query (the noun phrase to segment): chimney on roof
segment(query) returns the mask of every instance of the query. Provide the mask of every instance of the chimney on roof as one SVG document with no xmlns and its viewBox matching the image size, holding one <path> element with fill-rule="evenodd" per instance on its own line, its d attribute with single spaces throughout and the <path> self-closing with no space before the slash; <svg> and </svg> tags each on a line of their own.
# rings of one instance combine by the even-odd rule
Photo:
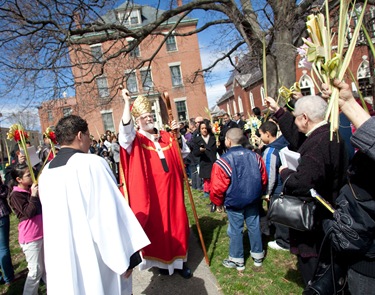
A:
<svg viewBox="0 0 375 295">
<path fill-rule="evenodd" d="M 182 6 L 182 0 L 177 0 L 177 5 L 178 7 Z"/>
<path fill-rule="evenodd" d="M 73 15 L 73 19 L 77 29 L 81 29 L 82 28 L 81 23 L 81 17 L 79 11 L 75 11 Z"/>
<path fill-rule="evenodd" d="M 235 65 L 239 64 L 238 63 L 238 58 L 239 60 L 238 56 L 235 56 Z"/>
</svg>

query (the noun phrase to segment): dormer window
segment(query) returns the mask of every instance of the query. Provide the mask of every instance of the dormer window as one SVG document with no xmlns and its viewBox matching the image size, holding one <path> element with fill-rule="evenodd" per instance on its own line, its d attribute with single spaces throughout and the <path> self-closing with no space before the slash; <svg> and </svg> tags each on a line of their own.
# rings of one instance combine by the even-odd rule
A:
<svg viewBox="0 0 375 295">
<path fill-rule="evenodd" d="M 132 26 L 132 25 L 136 25 L 141 24 L 141 13 L 139 9 L 133 9 L 135 10 L 127 11 L 118 11 L 117 14 L 118 19 L 121 24 Z"/>
</svg>

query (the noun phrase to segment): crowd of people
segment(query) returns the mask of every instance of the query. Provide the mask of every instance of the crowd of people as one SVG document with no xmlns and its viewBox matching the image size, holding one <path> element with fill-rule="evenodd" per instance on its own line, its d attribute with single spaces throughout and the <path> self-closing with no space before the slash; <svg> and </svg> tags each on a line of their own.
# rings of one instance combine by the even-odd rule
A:
<svg viewBox="0 0 375 295">
<path fill-rule="evenodd" d="M 282 189 L 295 196 L 310 197 L 310 189 L 314 189 L 334 207 L 346 183 L 363 195 L 369 195 L 364 206 L 370 220 L 375 220 L 375 201 L 370 179 L 374 166 L 374 119 L 355 101 L 348 85 L 342 81 L 335 81 L 340 92 L 339 107 L 356 129 L 351 139 L 353 146 L 359 150 L 350 161 L 345 141 L 337 131 L 330 140 L 330 126 L 325 117 L 330 92 L 324 84 L 321 96 L 302 96 L 297 92 L 284 108 L 271 97 L 265 98 L 270 114 L 263 116 L 259 108 L 254 108 L 250 119 L 237 112 L 233 117 L 227 114 L 212 121 L 200 116 L 191 119 L 188 123 L 170 120 L 170 131 L 156 130 L 150 102 L 144 96 L 138 96 L 132 105 L 127 89 L 122 90 L 124 109 L 117 135 L 110 131 L 96 139 L 91 135 L 86 120 L 74 115 L 62 118 L 55 127 L 59 153 L 51 156 L 51 146 L 47 139 L 38 151 L 41 163 L 32 169 L 41 170 L 38 183 L 34 183 L 24 155 L 16 150 L 4 182 L 0 180 L 1 282 L 9 285 L 16 279 L 9 250 L 9 216 L 12 210 L 18 218 L 18 241 L 25 255 L 29 271 L 22 294 L 37 294 L 40 282 L 44 280 L 49 294 L 132 294 L 131 272 L 137 265 L 142 269 L 157 268 L 161 275 L 171 275 L 176 272 L 188 280 L 194 275 L 188 266 L 189 223 L 185 206 L 183 178 L 185 168 L 190 180 L 190 186 L 210 202 L 212 212 L 221 211 L 228 217 L 229 255 L 222 262 L 224 267 L 244 271 L 246 265 L 243 242 L 245 224 L 250 244 L 250 254 L 254 267 L 261 267 L 266 256 L 263 241 L 267 239 L 269 248 L 278 251 L 289 251 L 297 257 L 297 265 L 307 290 L 312 281 L 322 256 L 320 250 L 346 253 L 339 241 L 346 233 L 339 218 L 320 204 L 316 204 L 315 227 L 310 231 L 298 231 L 279 224 L 273 224 L 267 221 L 267 207 L 280 197 Z M 375 227 L 364 225 L 365 229 L 357 235 L 364 241 L 346 262 L 348 269 L 348 290 L 353 294 L 371 294 L 375 288 Z M 300 154 L 297 169 L 284 166 L 279 152 L 286 147 Z M 331 239 L 332 247 L 321 248 L 326 235 Z M 214 127 L 215 120 L 220 124 Z"/>
</svg>

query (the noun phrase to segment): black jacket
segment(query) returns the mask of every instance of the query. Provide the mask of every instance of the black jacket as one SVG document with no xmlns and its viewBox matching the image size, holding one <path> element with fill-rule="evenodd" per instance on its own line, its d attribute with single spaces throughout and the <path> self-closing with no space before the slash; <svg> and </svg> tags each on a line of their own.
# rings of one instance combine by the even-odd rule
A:
<svg viewBox="0 0 375 295">
<path fill-rule="evenodd" d="M 198 136 L 193 139 L 193 155 L 199 158 L 199 175 L 201 178 L 205 178 L 207 179 L 211 178 L 211 172 L 213 164 L 216 160 L 216 153 L 217 151 L 215 135 L 211 134 L 210 135 L 207 145 L 204 140 L 201 136 Z M 201 146 L 207 149 L 203 152 L 199 151 Z"/>
</svg>

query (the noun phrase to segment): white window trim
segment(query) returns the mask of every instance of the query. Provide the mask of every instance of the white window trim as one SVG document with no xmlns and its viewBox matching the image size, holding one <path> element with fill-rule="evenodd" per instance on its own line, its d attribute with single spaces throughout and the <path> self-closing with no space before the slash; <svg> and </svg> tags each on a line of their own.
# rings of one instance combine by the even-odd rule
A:
<svg viewBox="0 0 375 295">
<path fill-rule="evenodd" d="M 300 86 L 301 84 L 301 89 L 311 88 L 310 89 L 311 95 L 315 95 L 315 89 L 314 84 L 312 79 L 309 75 L 305 73 L 305 74 L 302 75 L 299 81 Z M 307 83 L 308 87 L 304 86 L 301 82 L 304 78 L 306 82 L 307 80 Z"/>
<path fill-rule="evenodd" d="M 251 111 L 254 107 L 255 109 L 255 105 L 253 93 L 250 91 L 249 96 Z"/>
<path fill-rule="evenodd" d="M 241 96 L 238 96 L 238 99 L 239 111 L 242 115 L 244 110 L 243 108 L 243 104 Z"/>
<path fill-rule="evenodd" d="M 111 109 L 107 110 L 102 110 L 101 109 L 100 114 L 112 113 L 113 115 L 113 110 Z"/>
<path fill-rule="evenodd" d="M 123 10 L 117 11 L 117 18 L 121 23 L 126 25 L 133 26 L 141 25 L 142 21 L 141 13 L 140 9 L 131 9 L 129 10 Z M 136 24 L 132 24 L 131 21 L 131 14 L 135 12 L 137 15 L 138 22 Z"/>
<path fill-rule="evenodd" d="M 151 72 L 152 71 L 152 67 L 151 66 L 149 67 L 144 67 L 138 70 L 141 71 L 145 71 L 149 70 Z"/>
<path fill-rule="evenodd" d="M 179 61 L 180 62 L 176 62 L 168 63 L 169 68 L 170 67 L 175 66 L 181 66 L 181 62 Z"/>
<path fill-rule="evenodd" d="M 234 114 L 238 113 L 237 112 L 237 106 L 235 100 L 233 100 L 233 106 Z"/>
</svg>

